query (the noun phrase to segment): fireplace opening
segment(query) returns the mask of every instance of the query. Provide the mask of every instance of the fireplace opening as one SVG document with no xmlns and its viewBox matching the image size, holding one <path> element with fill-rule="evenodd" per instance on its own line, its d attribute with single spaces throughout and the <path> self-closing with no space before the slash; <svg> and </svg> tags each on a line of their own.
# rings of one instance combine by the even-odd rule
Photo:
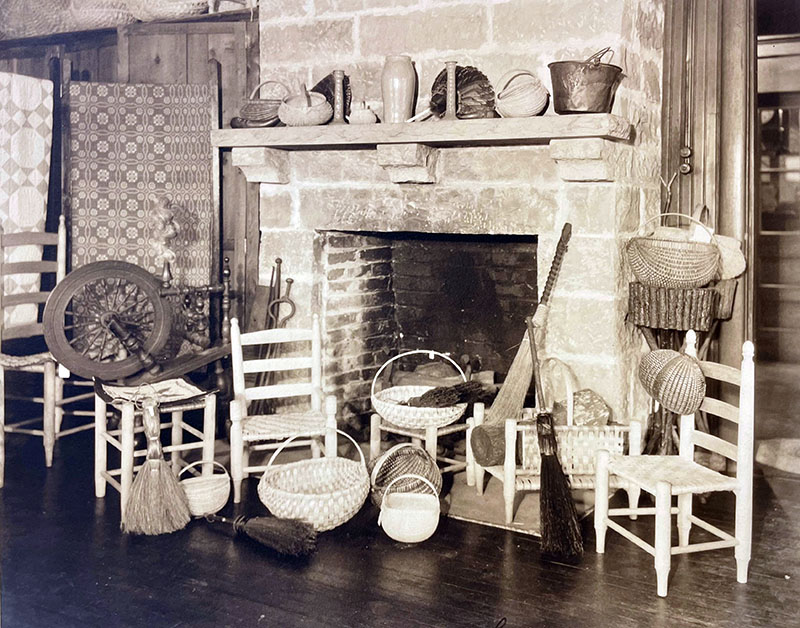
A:
<svg viewBox="0 0 800 628">
<path fill-rule="evenodd" d="M 325 357 L 326 385 L 347 401 L 351 413 L 363 416 L 370 412 L 370 386 L 378 368 L 391 357 L 413 349 L 430 349 L 451 355 L 457 361 L 466 356 L 474 369 L 494 373 L 495 383 L 501 383 L 510 366 L 525 328 L 524 318 L 533 312 L 538 294 L 536 269 L 537 236 L 438 234 L 411 232 L 360 232 L 326 231 L 317 233 L 315 245 L 315 285 L 319 292 L 326 340 Z"/>
</svg>

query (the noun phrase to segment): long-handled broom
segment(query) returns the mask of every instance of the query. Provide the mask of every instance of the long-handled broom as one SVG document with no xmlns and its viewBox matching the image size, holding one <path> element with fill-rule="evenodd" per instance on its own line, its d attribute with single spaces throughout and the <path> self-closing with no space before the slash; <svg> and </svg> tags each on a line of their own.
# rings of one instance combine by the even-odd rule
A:
<svg viewBox="0 0 800 628">
<path fill-rule="evenodd" d="M 217 515 L 206 515 L 207 521 L 223 523 L 231 525 L 238 536 L 243 536 L 252 540 L 281 554 L 292 556 L 302 556 L 310 554 L 316 549 L 317 533 L 310 523 L 295 519 L 284 519 L 272 517 L 260 516 L 251 517 L 241 516 L 232 519 Z"/>
<path fill-rule="evenodd" d="M 552 415 L 549 409 L 542 384 L 535 337 L 533 317 L 527 317 L 526 322 L 529 335 L 535 385 L 538 399 L 537 432 L 541 458 L 540 483 L 540 521 L 542 544 L 542 555 L 544 559 L 571 562 L 576 562 L 583 555 L 583 543 L 576 509 L 571 493 L 570 483 L 562 468 L 558 454 Z"/>
<path fill-rule="evenodd" d="M 125 518 L 121 526 L 124 533 L 154 535 L 174 532 L 185 527 L 191 518 L 186 495 L 177 478 L 172 472 L 171 465 L 165 461 L 160 441 L 160 425 L 157 399 L 147 398 L 142 401 L 144 431 L 147 438 L 147 453 L 145 462 L 139 470 L 133 482 L 127 504 Z"/>
</svg>

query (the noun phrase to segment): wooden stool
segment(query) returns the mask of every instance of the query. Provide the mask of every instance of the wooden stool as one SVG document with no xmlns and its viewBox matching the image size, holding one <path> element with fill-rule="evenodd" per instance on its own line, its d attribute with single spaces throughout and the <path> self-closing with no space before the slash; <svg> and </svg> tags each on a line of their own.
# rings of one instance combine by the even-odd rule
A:
<svg viewBox="0 0 800 628">
<path fill-rule="evenodd" d="M 202 465 L 202 475 L 212 475 L 215 446 L 216 393 L 203 391 L 179 378 L 140 387 L 121 387 L 96 383 L 95 388 L 95 493 L 98 498 L 105 497 L 107 483 L 120 492 L 120 521 L 124 522 L 127 503 L 135 472 L 142 464 L 136 465 L 136 459 L 146 456 L 146 448 L 134 450 L 134 435 L 144 431 L 141 421 L 141 411 L 137 406 L 137 397 L 154 396 L 158 399 L 161 413 L 169 413 L 171 419 L 160 424 L 162 430 L 170 428 L 170 444 L 163 447 L 164 454 L 170 454 L 173 472 L 177 475 L 184 464 L 183 452 L 196 449 L 202 450 L 202 461 L 209 463 Z M 203 422 L 202 431 L 184 422 L 183 417 L 184 411 L 203 409 Z M 108 403 L 120 408 L 121 419 L 118 429 L 108 429 Z M 122 465 L 117 469 L 108 469 L 108 444 L 120 451 Z M 184 443 L 184 432 L 197 439 Z"/>
</svg>

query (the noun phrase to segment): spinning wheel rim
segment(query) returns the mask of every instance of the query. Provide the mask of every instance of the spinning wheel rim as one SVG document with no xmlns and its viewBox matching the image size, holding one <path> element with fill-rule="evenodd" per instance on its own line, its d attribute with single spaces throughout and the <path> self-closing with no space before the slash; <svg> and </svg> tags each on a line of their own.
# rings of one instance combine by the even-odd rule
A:
<svg viewBox="0 0 800 628">
<path fill-rule="evenodd" d="M 136 355 L 128 355 L 120 359 L 104 359 L 105 348 L 123 347 L 108 328 L 111 317 L 115 317 L 128 325 L 140 338 L 144 352 L 154 357 L 163 350 L 170 336 L 172 317 L 170 306 L 160 295 L 161 284 L 156 277 L 138 266 L 123 261 L 109 260 L 89 264 L 69 273 L 52 291 L 46 303 L 43 314 L 44 337 L 50 351 L 58 362 L 81 377 L 109 380 L 124 378 L 142 370 L 142 362 Z M 70 317 L 73 321 L 71 329 L 78 329 L 80 325 L 74 321 L 82 318 L 80 330 L 87 339 L 83 351 L 77 337 L 67 337 L 66 322 Z M 99 348 L 99 358 L 90 354 L 98 352 L 96 342 L 103 342 Z M 77 303 L 75 312 L 68 309 Z M 143 322 L 144 331 L 137 324 Z"/>
</svg>

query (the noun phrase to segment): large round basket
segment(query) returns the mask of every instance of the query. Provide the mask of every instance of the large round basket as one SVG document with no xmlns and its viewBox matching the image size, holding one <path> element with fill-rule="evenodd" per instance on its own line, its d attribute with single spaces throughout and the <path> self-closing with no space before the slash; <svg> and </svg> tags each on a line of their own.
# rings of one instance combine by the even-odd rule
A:
<svg viewBox="0 0 800 628">
<path fill-rule="evenodd" d="M 359 453 L 360 461 L 335 456 L 327 456 L 273 466 L 274 460 L 287 444 L 298 437 L 289 438 L 273 453 L 258 485 L 258 496 L 274 516 L 281 518 L 300 519 L 309 523 L 318 531 L 330 530 L 344 523 L 354 516 L 362 506 L 369 492 L 370 483 L 363 454 L 355 441 L 344 432 L 336 430 L 351 441 Z"/>
<path fill-rule="evenodd" d="M 376 392 L 376 383 L 383 370 L 391 363 L 400 358 L 415 354 L 427 354 L 432 360 L 434 356 L 441 357 L 451 363 L 458 371 L 462 379 L 466 382 L 466 376 L 458 364 L 448 356 L 436 351 L 418 349 L 399 354 L 384 363 L 374 376 L 371 388 L 371 399 L 374 410 L 385 420 L 399 427 L 414 429 L 424 429 L 430 427 L 442 427 L 450 424 L 459 419 L 466 409 L 467 404 L 463 403 L 445 407 L 422 407 L 405 405 L 409 399 L 420 396 L 434 387 L 414 385 L 395 386 Z"/>
<path fill-rule="evenodd" d="M 179 483 L 186 494 L 190 512 L 193 516 L 200 517 L 218 512 L 226 505 L 230 494 L 230 477 L 226 469 L 221 463 L 214 461 L 210 463 L 221 469 L 223 473 L 182 478 Z M 202 464 L 210 464 L 205 461 L 198 461 L 185 467 L 181 470 L 179 477 L 189 469 Z"/>
<path fill-rule="evenodd" d="M 720 252 L 713 233 L 701 222 L 690 216 L 683 214 L 666 212 L 653 217 L 645 223 L 666 216 L 676 216 L 690 220 L 699 225 L 709 233 L 711 242 L 687 241 L 655 237 L 651 235 L 634 237 L 629 240 L 625 248 L 628 261 L 638 280 L 645 285 L 670 288 L 695 288 L 704 286 L 714 279 L 719 270 Z"/>
<path fill-rule="evenodd" d="M 370 497 L 373 504 L 380 507 L 385 491 L 390 483 L 394 483 L 394 489 L 398 492 L 427 492 L 427 484 L 422 479 L 432 484 L 437 493 L 441 492 L 442 484 L 442 475 L 435 460 L 421 447 L 408 442 L 395 445 L 378 457 L 368 465 L 371 487 Z"/>
</svg>

